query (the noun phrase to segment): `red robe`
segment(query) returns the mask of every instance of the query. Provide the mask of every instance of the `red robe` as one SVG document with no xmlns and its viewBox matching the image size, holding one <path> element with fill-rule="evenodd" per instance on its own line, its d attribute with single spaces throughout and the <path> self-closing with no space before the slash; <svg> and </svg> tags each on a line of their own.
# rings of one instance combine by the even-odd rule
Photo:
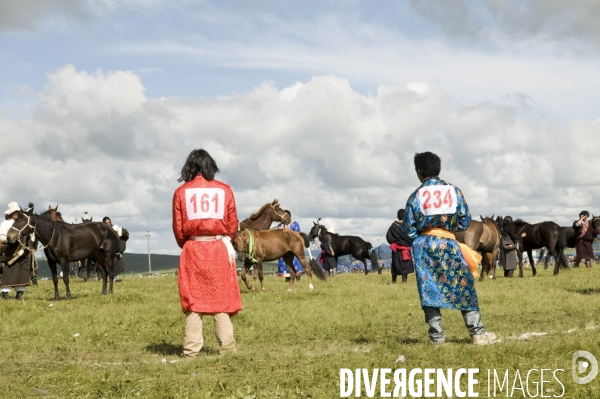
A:
<svg viewBox="0 0 600 399">
<path fill-rule="evenodd" d="M 209 241 L 195 241 L 189 236 L 206 236 L 227 235 L 233 240 L 237 231 L 238 222 L 233 192 L 228 185 L 216 180 L 209 181 L 200 175 L 193 180 L 185 183 L 176 190 L 173 197 L 173 230 L 177 243 L 182 249 L 179 265 L 178 278 L 180 298 L 183 312 L 190 311 L 204 314 L 227 313 L 234 315 L 242 308 L 242 304 L 238 282 L 235 263 L 231 264 L 225 243 L 221 240 Z"/>
</svg>

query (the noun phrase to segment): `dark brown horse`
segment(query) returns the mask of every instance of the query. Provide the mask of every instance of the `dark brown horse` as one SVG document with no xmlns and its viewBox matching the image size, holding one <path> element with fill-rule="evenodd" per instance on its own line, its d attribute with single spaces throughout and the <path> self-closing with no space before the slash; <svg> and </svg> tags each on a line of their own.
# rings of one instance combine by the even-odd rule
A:
<svg viewBox="0 0 600 399">
<path fill-rule="evenodd" d="M 317 222 L 313 222 L 313 225 L 308 236 L 310 240 L 315 240 L 317 237 L 322 243 L 324 240 L 324 235 L 328 234 L 331 238 L 332 247 L 336 257 L 346 255 L 350 255 L 364 264 L 365 275 L 368 275 L 367 258 L 369 258 L 371 262 L 371 267 L 372 271 L 379 271 L 378 259 L 376 252 L 372 250 L 372 244 L 357 236 L 342 236 L 335 233 L 331 233 L 327 232 L 327 228 L 319 223 L 321 219 L 318 219 Z"/>
<path fill-rule="evenodd" d="M 324 272 L 320 267 L 312 268 L 306 260 L 305 255 L 305 248 L 309 248 L 309 243 L 308 236 L 302 233 L 298 233 L 288 229 L 264 230 L 254 230 L 244 229 L 237 234 L 233 242 L 233 246 L 238 252 L 239 259 L 247 260 L 255 266 L 255 272 L 258 272 L 261 283 L 261 290 L 265 291 L 262 275 L 262 261 L 271 261 L 283 258 L 290 272 L 290 278 L 288 291 L 293 291 L 296 273 L 293 263 L 294 257 L 297 257 L 304 268 L 308 277 L 308 282 L 310 291 L 314 288 L 312 278 L 313 273 L 321 280 L 326 280 L 326 276 Z"/>
<path fill-rule="evenodd" d="M 103 279 L 102 294 L 106 294 L 107 282 L 107 277 L 110 277 L 110 286 L 109 293 L 113 292 L 114 260 L 120 246 L 120 240 L 116 233 L 109 227 L 103 223 L 69 224 L 53 220 L 33 214 L 33 209 L 26 211 L 21 210 L 19 215 L 6 236 L 9 243 L 20 241 L 23 236 L 33 233 L 45 248 L 48 264 L 51 270 L 55 289 L 55 300 L 60 299 L 58 288 L 58 277 L 56 263 L 60 264 L 63 274 L 63 280 L 65 284 L 67 298 L 71 298 L 71 293 L 69 287 L 69 262 L 84 259 L 93 255 L 107 260 L 106 267 L 102 267 Z"/>
<path fill-rule="evenodd" d="M 281 222 L 287 224 L 291 223 L 291 218 L 281 207 L 276 198 L 273 202 L 264 204 L 259 210 L 248 218 L 239 223 L 239 230 L 249 229 L 256 230 L 269 230 L 273 222 Z M 247 274 L 252 266 L 252 262 L 246 258 L 244 261 L 244 267 L 241 273 L 241 278 L 249 290 L 253 290 L 252 286 L 247 279 Z M 260 273 L 254 273 L 254 279 L 259 278 L 262 287 L 264 287 L 262 267 Z"/>
<path fill-rule="evenodd" d="M 496 260 L 499 252 L 500 240 L 500 234 L 492 216 L 491 218 L 480 216 L 482 223 L 473 219 L 466 230 L 456 233 L 456 240 L 467 245 L 471 248 L 481 253 L 482 257 L 482 272 L 479 279 L 481 281 L 487 276 L 495 280 L 496 276 Z"/>
<path fill-rule="evenodd" d="M 522 264 L 523 266 L 523 251 L 527 252 L 532 270 L 533 277 L 537 274 L 532 254 L 532 250 L 546 247 L 551 255 L 558 260 L 555 264 L 554 271 L 554 275 L 558 275 L 560 266 L 568 268 L 568 264 L 564 255 L 564 250 L 567 244 L 564 230 L 561 230 L 560 226 L 554 222 L 548 221 L 534 224 L 530 224 L 520 219 L 514 220 L 514 227 L 518 243 L 517 250 L 517 254 L 519 261 L 519 277 L 523 277 Z"/>
</svg>

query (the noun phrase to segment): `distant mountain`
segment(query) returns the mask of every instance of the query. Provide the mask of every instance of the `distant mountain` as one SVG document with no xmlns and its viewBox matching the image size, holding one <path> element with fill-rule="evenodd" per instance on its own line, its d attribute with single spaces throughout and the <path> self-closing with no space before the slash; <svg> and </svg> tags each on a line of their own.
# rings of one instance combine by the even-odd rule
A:
<svg viewBox="0 0 600 399">
<path fill-rule="evenodd" d="M 132 253 L 124 252 L 126 267 L 124 274 L 137 274 L 149 272 L 148 263 L 148 254 L 142 254 Z M 151 259 L 152 273 L 157 272 L 177 269 L 179 264 L 179 256 L 173 255 L 151 254 Z M 338 257 L 339 271 L 350 271 L 356 268 L 362 268 L 362 262 L 356 260 L 349 255 Z M 383 244 L 375 249 L 381 264 L 386 267 L 390 267 L 391 261 L 391 252 L 390 248 L 387 244 Z M 38 258 L 38 277 L 51 277 L 51 273 L 48 266 L 45 258 Z M 266 274 L 276 273 L 277 267 L 277 262 L 264 262 L 263 269 Z M 321 250 L 312 248 L 310 252 L 315 259 L 321 254 Z M 242 268 L 244 263 L 237 261 L 237 268 Z M 75 263 L 70 263 L 71 268 L 75 267 Z M 60 274 L 60 265 L 58 269 Z M 370 262 L 368 262 L 369 267 L 370 269 Z"/>
<path fill-rule="evenodd" d="M 149 269 L 148 264 L 148 254 L 144 254 L 128 253 L 126 251 L 124 255 L 126 267 L 124 274 L 128 274 L 132 273 L 136 274 L 141 273 L 148 273 Z M 151 260 L 152 272 L 157 272 L 171 269 L 170 270 L 178 268 L 179 260 L 179 256 L 173 255 L 151 254 Z M 45 258 L 38 258 L 38 276 L 43 277 L 51 277 L 51 273 Z M 73 268 L 75 264 L 71 262 L 70 266 Z M 60 271 L 60 266 L 58 265 L 59 273 Z"/>
</svg>

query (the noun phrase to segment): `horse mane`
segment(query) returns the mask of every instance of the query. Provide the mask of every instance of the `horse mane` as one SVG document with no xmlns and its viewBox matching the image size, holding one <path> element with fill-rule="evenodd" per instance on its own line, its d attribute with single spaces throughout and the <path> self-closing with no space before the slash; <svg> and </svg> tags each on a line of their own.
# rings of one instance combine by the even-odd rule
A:
<svg viewBox="0 0 600 399">
<path fill-rule="evenodd" d="M 252 220 L 255 220 L 264 212 L 267 207 L 271 205 L 271 203 L 267 203 L 261 207 L 257 212 L 253 214 L 248 217 Z"/>
<path fill-rule="evenodd" d="M 512 222 L 516 224 L 518 223 L 527 224 L 529 223 L 520 218 L 517 219 Z"/>
<path fill-rule="evenodd" d="M 327 230 L 326 226 L 322 225 L 320 225 L 323 229 L 324 230 L 324 234 L 329 234 L 333 236 L 339 236 L 339 234 L 337 233 L 332 233 Z"/>
</svg>

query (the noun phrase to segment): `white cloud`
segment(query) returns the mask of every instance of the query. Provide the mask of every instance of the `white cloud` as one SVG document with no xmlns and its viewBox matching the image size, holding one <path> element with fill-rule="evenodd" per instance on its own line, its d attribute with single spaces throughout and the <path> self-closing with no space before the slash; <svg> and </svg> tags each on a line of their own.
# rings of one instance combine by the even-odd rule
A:
<svg viewBox="0 0 600 399">
<path fill-rule="evenodd" d="M 129 249 L 145 251 L 144 231 L 154 233 L 153 249 L 165 252 L 177 251 L 170 232 L 171 200 L 179 170 L 191 148 L 205 148 L 213 155 L 222 171 L 218 177 L 234 187 L 240 220 L 276 197 L 309 229 L 310 221 L 322 216 L 340 232 L 371 237 L 381 236 L 410 193 L 418 186 L 412 161 L 415 152 L 431 150 L 443 157 L 442 177 L 462 188 L 474 215 L 511 214 L 537 220 L 551 217 L 563 224 L 582 208 L 589 208 L 600 199 L 600 179 L 592 172 L 600 124 L 579 119 L 561 126 L 532 112 L 525 102 L 458 105 L 452 95 L 433 83 L 414 82 L 404 86 L 381 86 L 373 97 L 357 93 L 344 78 L 321 76 L 280 89 L 266 82 L 248 93 L 216 98 L 147 98 L 141 78 L 131 72 L 117 71 L 86 73 L 68 65 L 48 75 L 48 81 L 31 116 L 8 119 L 0 114 L 0 130 L 18 134 L 19 144 L 0 147 L 0 166 L 4 173 L 0 203 L 35 201 L 38 210 L 56 202 L 69 222 L 87 210 L 96 219 L 106 215 L 135 233 Z"/>
</svg>

